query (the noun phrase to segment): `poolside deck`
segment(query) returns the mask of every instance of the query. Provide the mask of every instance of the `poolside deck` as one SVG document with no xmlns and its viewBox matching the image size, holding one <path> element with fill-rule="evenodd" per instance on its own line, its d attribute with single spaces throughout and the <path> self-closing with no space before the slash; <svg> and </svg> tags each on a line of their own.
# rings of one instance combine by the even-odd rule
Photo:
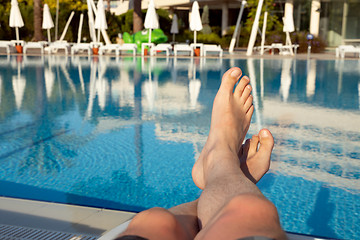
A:
<svg viewBox="0 0 360 240">
<path fill-rule="evenodd" d="M 79 235 L 89 235 L 99 237 L 105 232 L 117 226 L 130 219 L 135 213 L 96 208 L 77 206 L 62 204 L 28 200 L 4 197 L 0 197 L 0 224 L 37 229 L 43 229 L 50 231 L 73 233 Z"/>
</svg>

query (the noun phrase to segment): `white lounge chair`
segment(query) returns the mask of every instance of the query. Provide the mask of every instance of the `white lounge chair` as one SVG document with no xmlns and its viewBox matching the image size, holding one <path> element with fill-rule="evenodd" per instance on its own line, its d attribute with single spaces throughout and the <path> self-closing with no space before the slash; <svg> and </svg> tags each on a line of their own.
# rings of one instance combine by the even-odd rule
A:
<svg viewBox="0 0 360 240">
<path fill-rule="evenodd" d="M 223 55 L 223 50 L 220 45 L 210 44 L 204 44 L 203 47 L 203 54 L 206 58 L 207 54 L 208 53 L 210 52 L 214 53 L 219 54 L 219 57 L 222 57 Z"/>
<path fill-rule="evenodd" d="M 174 49 L 174 56 L 176 56 L 180 53 L 178 52 L 189 52 L 191 57 L 192 56 L 194 55 L 194 50 L 190 45 L 186 44 L 175 44 Z"/>
<path fill-rule="evenodd" d="M 297 44 L 288 45 L 284 45 L 281 43 L 274 43 L 270 45 L 272 46 L 271 47 L 272 53 L 271 51 L 272 56 L 274 54 L 274 50 L 277 49 L 279 50 L 279 55 L 294 55 L 291 53 L 297 53 L 297 48 L 300 46 Z"/>
<path fill-rule="evenodd" d="M 80 52 L 84 52 L 86 51 L 90 57 L 91 53 L 92 55 L 92 50 L 91 45 L 90 43 L 75 43 L 71 48 L 71 55 L 73 55 Z"/>
<path fill-rule="evenodd" d="M 41 54 L 43 55 L 44 53 L 44 48 L 47 43 L 46 41 L 40 41 L 38 42 L 26 42 L 23 49 L 24 54 L 26 54 L 28 49 L 40 49 Z"/>
<path fill-rule="evenodd" d="M 157 44 L 155 47 L 151 48 L 152 53 L 151 54 L 151 55 L 155 55 L 159 52 L 163 52 L 164 51 L 166 52 L 166 56 L 169 56 L 172 49 L 172 48 L 171 44 L 170 44 L 160 43 L 162 44 Z"/>
<path fill-rule="evenodd" d="M 351 53 L 358 54 L 360 59 L 360 47 L 356 47 L 352 45 L 339 45 L 336 49 L 336 57 L 339 57 L 344 58 L 346 54 L 347 53 Z"/>
<path fill-rule="evenodd" d="M 152 53 L 151 49 L 156 46 L 155 45 L 154 43 L 142 43 L 141 46 L 141 55 L 145 55 L 145 50 L 148 46 L 149 50 L 149 54 L 151 55 Z"/>
<path fill-rule="evenodd" d="M 202 43 L 191 43 L 190 46 L 193 50 L 195 54 L 195 49 L 199 49 L 200 51 L 199 50 L 199 55 L 202 56 L 204 55 L 203 50 L 204 44 Z"/>
<path fill-rule="evenodd" d="M 137 49 L 137 45 L 132 43 L 124 43 L 118 47 L 116 55 L 119 56 L 121 53 L 121 51 L 132 51 L 134 58 L 136 55 Z"/>
<path fill-rule="evenodd" d="M 50 45 L 46 48 L 45 49 L 46 51 L 47 49 L 49 54 L 52 53 L 57 53 L 57 51 L 62 49 L 63 50 L 64 50 L 66 55 L 68 55 L 68 52 L 71 47 L 69 43 L 66 41 L 57 41 L 50 43 Z"/>
<path fill-rule="evenodd" d="M 12 42 L 11 41 L 1 40 L 0 43 L 0 48 L 4 48 L 6 49 L 6 53 L 9 54 L 10 54 L 11 50 L 11 46 L 13 46 Z"/>
<path fill-rule="evenodd" d="M 112 53 L 110 52 L 114 51 L 116 55 L 117 51 L 117 50 L 119 46 L 119 44 L 105 44 L 107 45 L 103 45 L 99 47 L 99 55 L 103 55 L 106 51 L 106 53 Z"/>
</svg>

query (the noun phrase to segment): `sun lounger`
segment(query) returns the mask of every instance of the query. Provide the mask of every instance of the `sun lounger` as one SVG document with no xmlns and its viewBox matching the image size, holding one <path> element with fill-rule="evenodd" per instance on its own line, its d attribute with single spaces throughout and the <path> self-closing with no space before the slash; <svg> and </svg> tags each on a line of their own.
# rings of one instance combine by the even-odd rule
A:
<svg viewBox="0 0 360 240">
<path fill-rule="evenodd" d="M 221 57 L 223 56 L 223 50 L 220 45 L 210 44 L 204 44 L 203 47 L 203 55 L 206 57 L 209 52 L 218 54 L 220 58 Z"/>
<path fill-rule="evenodd" d="M 40 41 L 38 42 L 26 42 L 23 49 L 24 53 L 25 54 L 26 54 L 28 49 L 40 49 L 41 54 L 44 54 L 44 48 L 47 43 L 46 41 Z"/>
<path fill-rule="evenodd" d="M 74 44 L 71 48 L 71 55 L 73 55 L 80 52 L 84 52 L 86 51 L 90 57 L 91 53 L 92 55 L 92 51 L 91 44 L 89 43 L 78 43 Z"/>
<path fill-rule="evenodd" d="M 356 55 L 357 54 L 358 54 L 360 59 L 360 47 L 356 47 L 352 45 L 341 45 L 336 48 L 336 57 L 339 57 L 344 58 L 347 52 L 348 53 L 352 53 Z"/>
<path fill-rule="evenodd" d="M 56 41 L 51 43 L 50 43 L 49 47 L 44 49 L 47 49 L 49 54 L 52 53 L 57 53 L 59 49 L 60 50 L 64 50 L 66 55 L 68 55 L 68 52 L 71 47 L 69 43 L 66 41 Z"/>
<path fill-rule="evenodd" d="M 204 54 L 203 55 L 203 50 L 204 44 L 202 43 L 191 43 L 190 46 L 193 50 L 194 54 L 195 53 L 195 49 L 199 49 L 198 56 L 203 56 Z"/>
<path fill-rule="evenodd" d="M 191 57 L 192 56 L 194 55 L 194 50 L 190 45 L 186 44 L 176 44 L 174 47 L 174 56 L 176 56 L 180 53 L 178 52 L 189 52 Z"/>
<path fill-rule="evenodd" d="M 119 56 L 121 53 L 121 51 L 132 51 L 134 58 L 136 55 L 137 49 L 137 45 L 135 44 L 129 43 L 125 43 L 121 45 L 120 44 L 117 50 L 118 51 L 116 55 Z"/>
<path fill-rule="evenodd" d="M 11 50 L 10 48 L 13 44 L 12 45 L 11 41 L 9 41 L 1 40 L 0 43 L 0 48 L 5 48 L 8 55 L 9 53 L 10 55 Z"/>
<path fill-rule="evenodd" d="M 107 45 L 103 45 L 99 47 L 99 55 L 103 55 L 106 51 L 106 53 L 111 53 L 113 50 L 116 55 L 117 51 L 117 50 L 119 46 L 119 44 L 105 44 Z"/>
<path fill-rule="evenodd" d="M 279 55 L 291 55 L 291 49 L 295 55 L 297 54 L 297 50 L 299 46 L 298 44 L 286 45 L 281 44 L 283 43 L 274 43 L 272 44 L 263 46 L 263 52 L 269 51 L 270 52 L 271 50 L 271 55 L 275 55 L 274 54 L 276 48 L 279 52 Z M 261 46 L 257 46 L 253 48 L 255 52 L 256 51 L 261 52 Z"/>
<path fill-rule="evenodd" d="M 272 56 L 274 54 L 274 50 L 277 49 L 279 50 L 279 55 L 294 55 L 291 53 L 297 53 L 297 49 L 299 46 L 298 44 L 288 45 L 284 45 L 281 43 L 275 43 L 271 45 L 272 53 L 271 52 Z"/>
<path fill-rule="evenodd" d="M 167 44 L 163 43 L 157 45 L 152 48 L 151 49 L 152 52 L 151 55 L 155 55 L 159 52 L 163 52 L 164 51 L 166 52 L 166 56 L 169 56 L 172 49 L 172 48 L 171 44 Z"/>
<path fill-rule="evenodd" d="M 141 46 L 141 55 L 145 55 L 145 50 L 147 46 L 149 49 L 149 53 L 151 56 L 152 52 L 151 49 L 156 46 L 155 45 L 154 43 L 142 43 Z"/>
</svg>

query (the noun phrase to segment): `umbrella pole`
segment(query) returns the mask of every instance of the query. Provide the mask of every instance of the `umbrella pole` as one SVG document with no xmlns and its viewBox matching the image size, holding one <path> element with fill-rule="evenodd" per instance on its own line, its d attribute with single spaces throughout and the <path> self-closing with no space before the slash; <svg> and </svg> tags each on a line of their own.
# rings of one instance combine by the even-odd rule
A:
<svg viewBox="0 0 360 240">
<path fill-rule="evenodd" d="M 17 26 L 15 29 L 16 33 L 16 37 L 17 43 L 15 44 L 18 44 L 19 40 L 19 31 Z"/>
<path fill-rule="evenodd" d="M 150 27 L 149 32 L 149 43 L 151 43 L 151 37 L 152 29 Z"/>
<path fill-rule="evenodd" d="M 98 29 L 98 31 L 97 42 L 100 42 L 100 29 Z"/>
<path fill-rule="evenodd" d="M 175 42 L 175 34 L 173 32 L 173 42 Z"/>
<path fill-rule="evenodd" d="M 48 41 L 50 44 L 51 40 L 50 29 L 47 29 Z"/>
<path fill-rule="evenodd" d="M 81 41 L 82 26 L 83 24 L 83 17 L 84 17 L 82 13 L 80 16 L 80 18 L 78 32 L 78 36 L 77 43 L 80 43 Z"/>
</svg>

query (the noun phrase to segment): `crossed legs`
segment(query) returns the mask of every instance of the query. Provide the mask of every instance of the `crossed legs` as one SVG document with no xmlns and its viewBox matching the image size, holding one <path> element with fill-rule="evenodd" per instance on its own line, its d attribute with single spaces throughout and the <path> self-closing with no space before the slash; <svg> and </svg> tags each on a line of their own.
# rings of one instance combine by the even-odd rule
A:
<svg viewBox="0 0 360 240">
<path fill-rule="evenodd" d="M 270 163 L 270 157 L 274 142 L 271 134 L 268 130 L 264 129 L 241 145 L 248 130 L 253 112 L 251 89 L 248 77 L 242 77 L 239 84 L 235 86 L 242 74 L 240 68 L 232 68 L 224 74 L 220 88 L 214 100 L 210 131 L 207 141 L 201 153 L 192 170 L 193 181 L 203 191 L 200 197 L 195 201 L 180 205 L 167 210 L 160 208 L 153 208 L 136 215 L 124 233 L 119 236 L 135 235 L 150 239 L 237 239 L 250 236 L 263 236 L 276 239 L 282 239 L 286 238 L 279 222 L 279 218 L 275 206 L 265 198 L 255 184 L 268 171 Z"/>
</svg>

